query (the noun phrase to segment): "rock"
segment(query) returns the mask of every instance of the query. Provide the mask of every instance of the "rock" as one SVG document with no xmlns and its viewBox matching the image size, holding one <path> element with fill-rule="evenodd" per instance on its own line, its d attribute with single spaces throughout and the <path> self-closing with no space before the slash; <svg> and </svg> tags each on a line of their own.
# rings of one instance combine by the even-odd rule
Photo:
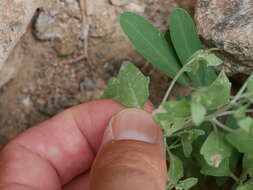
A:
<svg viewBox="0 0 253 190">
<path fill-rule="evenodd" d="M 128 4 L 131 2 L 128 0 L 110 0 L 111 4 L 117 6 L 123 6 Z"/>
<path fill-rule="evenodd" d="M 83 25 L 85 26 L 81 27 L 80 36 L 79 34 L 79 39 L 83 41 L 87 38 L 90 27 L 89 25 Z"/>
<path fill-rule="evenodd" d="M 49 40 L 53 41 L 54 40 L 60 41 L 58 40 L 64 40 L 70 36 L 75 36 L 79 35 L 81 27 L 79 18 L 81 14 L 80 13 L 80 9 L 79 5 L 76 0 L 66 0 L 66 1 L 58 3 L 54 0 L 54 5 L 51 5 L 51 7 L 40 11 L 34 23 L 34 33 L 36 38 L 43 41 Z"/>
<path fill-rule="evenodd" d="M 134 3 L 129 3 L 131 4 L 126 5 L 126 7 L 125 7 L 127 11 L 129 11 L 143 13 L 145 12 L 145 6 L 142 6 L 138 4 Z"/>
<path fill-rule="evenodd" d="M 223 50 L 223 56 L 225 60 L 225 65 L 227 70 L 231 75 L 235 74 L 244 73 L 251 73 L 253 70 L 253 19 L 252 21 L 253 13 L 253 5 L 250 0 L 198 0 L 197 2 L 196 13 L 195 18 L 197 23 L 198 31 L 205 41 L 209 46 L 215 46 Z"/>
<path fill-rule="evenodd" d="M 0 87 L 7 83 L 14 75 L 16 72 L 17 68 L 15 64 L 10 63 L 6 63 L 0 70 Z"/>
<path fill-rule="evenodd" d="M 61 42 L 63 41 L 56 42 L 54 47 L 59 56 L 66 56 L 71 55 L 77 48 L 77 44 L 76 46 L 75 41 L 69 40 L 64 40 L 66 41 Z"/>
<path fill-rule="evenodd" d="M 29 24 L 36 10 L 41 4 L 42 1 L 38 0 L 0 0 L 0 22 L 1 20 L 0 29 L 0 71 L 1 75 L 0 80 L 0 87 L 10 79 L 16 71 L 14 67 L 6 64 L 6 61 L 11 52 L 19 40 L 25 32 L 27 27 Z"/>
<path fill-rule="evenodd" d="M 58 14 L 54 11 L 51 11 L 55 13 L 51 14 L 48 14 L 43 11 L 41 11 L 38 16 L 36 21 L 35 26 L 36 36 L 41 40 L 46 40 L 61 39 L 63 38 L 62 34 L 60 32 L 56 26 L 55 28 L 56 23 L 54 17 Z M 53 15 L 55 16 L 50 16 Z"/>
<path fill-rule="evenodd" d="M 67 3 L 69 8 L 73 11 L 78 11 L 79 13 L 80 9 L 79 4 L 77 0 L 66 0 L 66 4 Z"/>
</svg>

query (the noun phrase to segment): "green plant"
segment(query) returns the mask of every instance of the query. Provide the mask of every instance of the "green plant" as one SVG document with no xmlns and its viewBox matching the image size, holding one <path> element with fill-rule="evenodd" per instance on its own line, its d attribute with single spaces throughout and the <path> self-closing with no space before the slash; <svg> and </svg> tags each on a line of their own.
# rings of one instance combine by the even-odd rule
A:
<svg viewBox="0 0 253 190">
<path fill-rule="evenodd" d="M 153 118 L 163 130 L 164 134 L 164 140 L 170 166 L 168 173 L 168 190 L 174 189 L 179 190 L 187 190 L 193 188 L 199 182 L 199 184 L 203 183 L 207 176 L 215 176 L 217 185 L 221 187 L 229 180 L 234 179 L 234 185 L 231 189 L 242 190 L 249 190 L 253 188 L 253 145 L 253 119 L 250 115 L 253 110 L 249 108 L 253 102 L 253 75 L 250 76 L 235 96 L 231 96 L 231 83 L 223 70 L 217 76 L 212 67 L 217 66 L 224 62 L 211 52 L 216 49 L 203 50 L 193 22 L 190 16 L 182 9 L 175 9 L 171 14 L 170 18 L 171 28 L 162 34 L 146 20 L 142 17 L 134 13 L 124 13 L 121 17 L 121 25 L 124 31 L 137 50 L 156 67 L 173 79 L 160 105 L 153 113 Z M 111 79 L 105 92 L 106 98 L 113 98 L 120 102 L 127 107 L 143 108 L 144 104 L 148 100 L 149 92 L 148 88 L 149 84 L 149 78 L 144 76 L 134 65 L 129 62 L 124 62 L 117 77 Z M 167 101 L 176 82 L 180 84 L 189 86 L 191 89 L 191 93 L 174 101 Z M 242 167 L 239 161 L 240 161 L 242 159 Z"/>
</svg>

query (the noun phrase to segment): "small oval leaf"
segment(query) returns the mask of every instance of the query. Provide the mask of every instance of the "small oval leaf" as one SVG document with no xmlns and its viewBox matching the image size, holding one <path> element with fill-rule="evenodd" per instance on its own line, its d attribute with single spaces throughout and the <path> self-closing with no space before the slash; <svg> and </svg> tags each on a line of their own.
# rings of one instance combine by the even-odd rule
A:
<svg viewBox="0 0 253 190">
<path fill-rule="evenodd" d="M 150 62 L 161 71 L 173 78 L 174 78 L 179 71 L 181 67 L 180 62 L 177 58 L 172 46 L 167 42 L 162 34 L 148 21 L 143 17 L 135 13 L 127 12 L 122 14 L 120 19 L 120 23 L 123 30 L 129 39 L 138 51 Z M 188 84 L 188 79 L 184 73 L 178 80 L 179 83 L 186 85 Z"/>
<path fill-rule="evenodd" d="M 173 44 L 178 56 L 182 63 L 182 64 L 186 64 L 189 58 L 197 51 L 201 49 L 202 49 L 201 44 L 201 42 L 197 33 L 195 25 L 191 17 L 184 9 L 179 8 L 172 10 L 170 17 L 170 31 L 171 37 Z M 208 68 L 206 64 L 200 64 L 198 71 L 195 73 L 189 73 L 189 75 L 193 82 L 198 86 L 206 86 L 216 79 L 217 76 L 212 68 Z"/>
</svg>

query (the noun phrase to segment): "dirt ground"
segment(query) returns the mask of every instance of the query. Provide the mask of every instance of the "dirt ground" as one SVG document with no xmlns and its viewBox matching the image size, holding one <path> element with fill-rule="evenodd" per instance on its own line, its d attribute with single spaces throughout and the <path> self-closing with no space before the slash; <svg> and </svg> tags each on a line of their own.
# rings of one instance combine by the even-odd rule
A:
<svg viewBox="0 0 253 190">
<path fill-rule="evenodd" d="M 21 132 L 54 115 L 62 110 L 74 105 L 101 98 L 108 79 L 117 73 L 120 63 L 124 60 L 130 60 L 137 64 L 143 71 L 147 75 L 151 76 L 151 99 L 156 105 L 162 97 L 164 91 L 168 85 L 168 78 L 156 71 L 134 50 L 121 31 L 118 24 L 118 16 L 125 10 L 121 7 L 113 5 L 107 0 L 96 1 L 91 5 L 89 18 L 91 25 L 88 53 L 94 69 L 90 68 L 87 62 L 83 60 L 77 61 L 74 60 L 83 54 L 83 42 L 79 35 L 81 28 L 81 13 L 79 9 L 72 11 L 73 6 L 65 6 L 64 2 L 71 3 L 71 0 L 60 0 L 63 6 L 57 10 L 58 16 L 54 16 L 55 21 L 54 26 L 48 29 L 56 27 L 55 31 L 65 28 L 63 36 L 61 39 L 55 38 L 51 38 L 53 31 L 49 31 L 44 25 L 37 26 L 39 17 L 54 11 L 54 0 L 50 8 L 39 10 L 34 20 L 8 60 L 13 63 L 19 68 L 15 77 L 0 89 L 0 148 L 7 142 Z M 140 0 L 135 2 L 140 5 L 138 10 L 141 11 L 140 7 L 145 7 L 142 13 L 151 20 L 157 26 L 163 29 L 167 26 L 167 19 L 170 10 L 179 6 L 174 0 L 162 1 L 164 0 Z M 174 90 L 176 96 L 184 90 Z M 139 7 L 129 7 L 126 9 L 136 9 Z M 188 4 L 182 6 L 192 7 L 192 4 Z M 66 16 L 67 20 L 63 20 Z"/>
</svg>

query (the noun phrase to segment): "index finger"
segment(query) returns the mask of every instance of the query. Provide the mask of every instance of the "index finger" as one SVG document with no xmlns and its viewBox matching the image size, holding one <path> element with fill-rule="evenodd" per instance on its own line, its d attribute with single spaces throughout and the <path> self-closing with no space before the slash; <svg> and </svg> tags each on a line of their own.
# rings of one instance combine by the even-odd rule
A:
<svg viewBox="0 0 253 190">
<path fill-rule="evenodd" d="M 20 184 L 40 189 L 56 189 L 62 185 L 67 183 L 75 177 L 88 170 L 94 158 L 94 156 L 101 142 L 104 131 L 110 120 L 113 116 L 124 108 L 124 107 L 112 100 L 101 100 L 77 106 L 61 113 L 55 117 L 27 131 L 18 137 L 3 149 L 0 158 L 0 184 Z"/>
</svg>

